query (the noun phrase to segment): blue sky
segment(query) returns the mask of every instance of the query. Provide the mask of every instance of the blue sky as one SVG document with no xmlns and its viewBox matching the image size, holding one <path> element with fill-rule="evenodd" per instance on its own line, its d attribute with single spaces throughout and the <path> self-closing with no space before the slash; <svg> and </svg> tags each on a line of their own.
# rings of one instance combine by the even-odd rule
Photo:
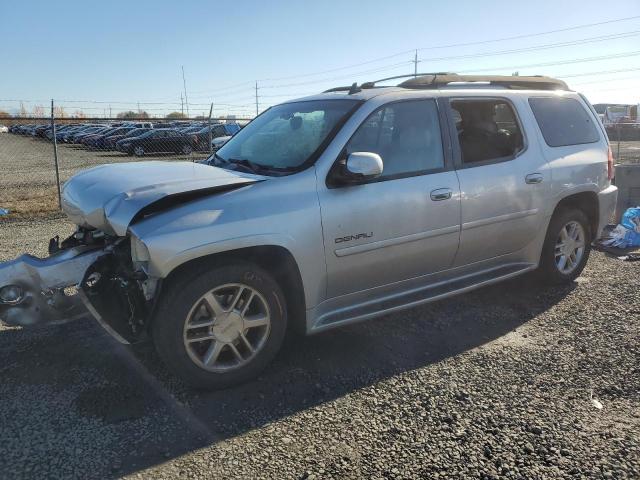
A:
<svg viewBox="0 0 640 480">
<path fill-rule="evenodd" d="M 335 86 L 412 72 L 413 49 L 419 49 L 420 71 L 449 71 L 509 74 L 516 70 L 523 74 L 547 74 L 566 78 L 570 85 L 587 94 L 592 102 L 640 103 L 640 0 L 617 0 L 606 5 L 602 0 L 539 1 L 532 3 L 508 1 L 481 2 L 379 1 L 356 2 L 325 0 L 316 2 L 298 1 L 111 1 L 107 2 L 19 0 L 0 3 L 0 28 L 3 40 L 0 50 L 0 109 L 15 111 L 22 99 L 27 110 L 51 97 L 61 101 L 68 113 L 81 108 L 86 114 L 104 114 L 111 101 L 112 112 L 140 107 L 156 114 L 178 109 L 183 88 L 181 70 L 184 64 L 191 114 L 201 114 L 213 100 L 214 114 L 254 112 L 254 82 L 258 79 L 260 110 L 285 99 Z M 473 45 L 458 45 L 537 33 L 634 16 L 639 18 L 566 31 Z M 561 47 L 557 43 L 584 42 Z M 495 54 L 509 49 L 517 52 Z"/>
</svg>

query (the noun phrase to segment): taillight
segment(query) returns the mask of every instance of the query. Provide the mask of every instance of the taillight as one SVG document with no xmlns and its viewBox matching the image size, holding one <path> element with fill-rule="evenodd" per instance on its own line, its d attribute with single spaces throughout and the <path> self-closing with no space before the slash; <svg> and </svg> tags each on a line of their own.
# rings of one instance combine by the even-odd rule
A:
<svg viewBox="0 0 640 480">
<path fill-rule="evenodd" d="M 613 179 L 615 174 L 614 163 L 613 155 L 612 153 L 611 146 L 609 146 L 608 149 L 608 154 L 607 169 L 608 179 L 611 180 Z"/>
</svg>

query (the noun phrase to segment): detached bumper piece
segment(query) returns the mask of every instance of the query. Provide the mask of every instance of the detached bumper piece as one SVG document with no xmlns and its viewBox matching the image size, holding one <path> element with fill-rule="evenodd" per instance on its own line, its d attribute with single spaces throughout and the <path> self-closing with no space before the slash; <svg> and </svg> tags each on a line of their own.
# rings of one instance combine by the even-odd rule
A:
<svg viewBox="0 0 640 480">
<path fill-rule="evenodd" d="M 17 326 L 27 326 L 75 318 L 88 314 L 77 288 L 89 266 L 105 253 L 103 249 L 89 246 L 76 246 L 56 253 L 47 258 L 42 259 L 29 255 L 23 255 L 12 261 L 0 263 L 0 321 L 8 325 Z"/>
</svg>

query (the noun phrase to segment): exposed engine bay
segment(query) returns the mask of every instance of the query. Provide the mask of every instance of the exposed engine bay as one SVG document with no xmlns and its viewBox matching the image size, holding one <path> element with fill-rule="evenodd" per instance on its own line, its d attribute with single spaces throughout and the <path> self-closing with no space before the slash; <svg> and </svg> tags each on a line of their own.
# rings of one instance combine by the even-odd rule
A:
<svg viewBox="0 0 640 480">
<path fill-rule="evenodd" d="M 151 311 L 158 281 L 150 279 L 147 274 L 144 261 L 134 261 L 132 257 L 132 246 L 137 240 L 130 237 L 119 237 L 106 235 L 100 230 L 78 227 L 75 233 L 61 242 L 57 236 L 49 241 L 49 257 L 42 259 L 29 255 L 24 255 L 10 262 L 0 264 L 0 320 L 9 325 L 27 326 L 77 318 L 91 313 L 103 327 L 123 343 L 131 343 L 142 339 L 146 332 L 145 325 Z M 137 249 L 144 255 L 144 249 L 138 244 Z"/>
</svg>

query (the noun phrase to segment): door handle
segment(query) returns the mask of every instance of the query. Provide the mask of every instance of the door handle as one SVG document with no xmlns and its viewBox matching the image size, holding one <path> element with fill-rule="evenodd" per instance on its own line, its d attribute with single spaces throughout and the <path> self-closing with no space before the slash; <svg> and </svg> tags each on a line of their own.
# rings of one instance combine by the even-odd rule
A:
<svg viewBox="0 0 640 480">
<path fill-rule="evenodd" d="M 452 195 L 452 190 L 448 188 L 439 188 L 441 189 L 436 189 L 431 191 L 430 193 L 430 197 L 432 201 L 440 201 L 450 199 Z"/>
<path fill-rule="evenodd" d="M 543 179 L 543 178 L 542 174 L 538 173 L 533 173 L 526 175 L 525 180 L 526 184 L 537 184 L 542 183 Z"/>
</svg>

